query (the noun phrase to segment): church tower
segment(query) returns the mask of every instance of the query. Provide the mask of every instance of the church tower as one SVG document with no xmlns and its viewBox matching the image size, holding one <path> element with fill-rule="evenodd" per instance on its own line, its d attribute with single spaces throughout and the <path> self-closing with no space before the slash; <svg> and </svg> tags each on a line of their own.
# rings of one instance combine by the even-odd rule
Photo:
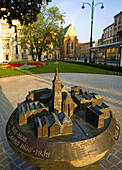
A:
<svg viewBox="0 0 122 170">
<path fill-rule="evenodd" d="M 56 71 L 55 76 L 53 82 L 53 105 L 54 113 L 62 112 L 61 111 L 62 98 L 61 91 L 61 82 L 59 78 L 57 66 L 56 67 Z"/>
</svg>

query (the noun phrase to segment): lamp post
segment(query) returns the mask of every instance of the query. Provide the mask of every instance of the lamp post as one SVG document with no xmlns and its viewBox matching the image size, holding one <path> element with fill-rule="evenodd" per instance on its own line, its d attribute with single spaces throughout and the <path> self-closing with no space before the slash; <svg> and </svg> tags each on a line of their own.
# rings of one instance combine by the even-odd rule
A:
<svg viewBox="0 0 122 170">
<path fill-rule="evenodd" d="M 90 40 L 90 47 L 92 47 L 92 42 L 93 28 L 93 24 L 94 14 L 94 10 L 96 6 L 100 4 L 101 5 L 101 9 L 105 8 L 104 7 L 102 2 L 96 3 L 95 5 L 94 0 L 92 0 L 92 4 L 85 2 L 83 2 L 83 4 L 81 8 L 83 9 L 86 7 L 84 5 L 86 4 L 90 6 L 91 10 L 91 27 Z M 91 63 L 91 50 L 90 48 L 90 53 L 89 58 Z"/>
</svg>

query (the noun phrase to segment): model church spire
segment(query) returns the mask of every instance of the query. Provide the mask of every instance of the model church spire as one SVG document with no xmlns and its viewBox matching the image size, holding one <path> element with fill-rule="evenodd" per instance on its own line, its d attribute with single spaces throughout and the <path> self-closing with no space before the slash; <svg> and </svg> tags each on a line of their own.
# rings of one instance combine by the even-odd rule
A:
<svg viewBox="0 0 122 170">
<path fill-rule="evenodd" d="M 58 80 L 59 80 L 59 77 L 57 64 L 56 62 L 56 69 L 55 78 L 53 79 Z"/>
<path fill-rule="evenodd" d="M 56 71 L 55 76 L 53 82 L 53 107 L 55 114 L 56 112 L 59 113 L 61 112 L 62 95 L 61 97 L 61 82 L 59 78 L 57 64 L 58 64 L 56 60 Z"/>
</svg>

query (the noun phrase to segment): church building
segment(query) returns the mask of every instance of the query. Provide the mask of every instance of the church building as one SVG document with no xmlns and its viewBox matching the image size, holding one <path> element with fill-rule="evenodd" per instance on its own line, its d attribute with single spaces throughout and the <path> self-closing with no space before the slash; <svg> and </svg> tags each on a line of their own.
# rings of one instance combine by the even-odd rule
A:
<svg viewBox="0 0 122 170">
<path fill-rule="evenodd" d="M 64 35 L 64 39 L 62 41 L 61 39 L 60 45 L 60 49 L 61 59 L 68 58 L 72 59 L 71 58 L 75 59 L 77 56 L 77 52 L 78 40 L 74 29 L 71 23 L 70 25 L 69 25 L 62 30 Z"/>
</svg>

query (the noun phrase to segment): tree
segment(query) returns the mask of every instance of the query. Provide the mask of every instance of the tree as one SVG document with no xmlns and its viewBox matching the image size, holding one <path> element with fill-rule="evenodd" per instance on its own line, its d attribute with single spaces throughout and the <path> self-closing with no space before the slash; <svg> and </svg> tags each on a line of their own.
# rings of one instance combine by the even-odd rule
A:
<svg viewBox="0 0 122 170">
<path fill-rule="evenodd" d="M 3 18 L 3 19 L 7 19 L 7 23 L 8 22 L 11 28 L 12 24 L 12 20 L 17 20 L 17 19 L 19 20 L 21 25 L 26 24 L 24 25 L 28 25 L 28 23 L 32 23 L 32 22 L 36 21 L 37 17 L 37 15 L 40 11 L 40 6 L 41 8 L 42 2 L 45 0 L 0 0 L 0 19 Z M 52 1 L 50 0 L 46 0 L 47 3 Z"/>
<path fill-rule="evenodd" d="M 19 34 L 17 42 L 19 46 L 20 45 L 23 50 L 24 48 L 25 44 L 26 46 L 26 47 L 28 50 L 30 55 L 32 55 L 33 62 L 35 60 L 34 55 L 35 55 L 35 51 L 34 38 L 34 24 L 30 24 L 26 25 L 18 29 L 18 36 Z"/>
<path fill-rule="evenodd" d="M 59 38 L 61 34 L 60 31 L 60 22 L 64 23 L 64 14 L 61 14 L 58 8 L 59 7 L 54 6 L 54 7 L 47 8 L 47 5 L 43 4 L 40 10 L 40 13 L 38 14 L 37 21 L 30 26 L 24 26 L 23 31 L 25 31 L 25 32 L 22 36 L 23 41 L 20 42 L 26 41 L 27 44 L 29 44 L 29 50 L 31 53 L 31 55 L 34 54 L 34 47 L 36 50 L 38 57 L 39 62 L 41 60 L 41 56 L 43 52 L 48 51 L 49 51 L 51 44 L 54 46 L 56 41 L 55 41 L 58 36 Z"/>
</svg>

